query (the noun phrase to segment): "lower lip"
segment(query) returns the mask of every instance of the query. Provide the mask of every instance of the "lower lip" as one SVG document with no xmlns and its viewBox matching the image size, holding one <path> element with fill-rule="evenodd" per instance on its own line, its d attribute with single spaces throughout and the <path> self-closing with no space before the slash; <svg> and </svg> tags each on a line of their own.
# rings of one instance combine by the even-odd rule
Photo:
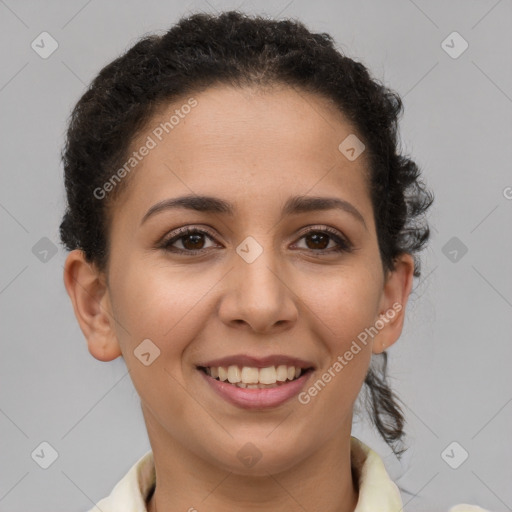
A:
<svg viewBox="0 0 512 512">
<path fill-rule="evenodd" d="M 298 378 L 285 384 L 280 385 L 274 388 L 243 388 L 221 381 L 215 379 L 209 376 L 203 370 L 197 370 L 216 393 L 232 404 L 244 409 L 264 409 L 278 406 L 295 396 L 299 394 L 313 371 L 309 370 Z"/>
</svg>

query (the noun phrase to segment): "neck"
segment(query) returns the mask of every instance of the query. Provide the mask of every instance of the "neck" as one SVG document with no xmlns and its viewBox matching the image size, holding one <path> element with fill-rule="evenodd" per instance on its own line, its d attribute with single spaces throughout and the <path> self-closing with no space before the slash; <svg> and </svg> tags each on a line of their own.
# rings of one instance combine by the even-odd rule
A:
<svg viewBox="0 0 512 512">
<path fill-rule="evenodd" d="M 358 492 L 357 475 L 352 475 L 350 447 L 350 430 L 344 429 L 323 444 L 314 453 L 286 471 L 260 476 L 247 476 L 224 471 L 200 458 L 172 438 L 153 421 L 148 431 L 154 458 L 157 484 L 155 491 L 147 503 L 147 512 L 209 511 L 218 512 L 238 508 L 248 512 L 261 512 L 271 510 L 275 512 L 302 512 L 306 510 L 313 512 L 353 512 L 357 504 Z"/>
</svg>

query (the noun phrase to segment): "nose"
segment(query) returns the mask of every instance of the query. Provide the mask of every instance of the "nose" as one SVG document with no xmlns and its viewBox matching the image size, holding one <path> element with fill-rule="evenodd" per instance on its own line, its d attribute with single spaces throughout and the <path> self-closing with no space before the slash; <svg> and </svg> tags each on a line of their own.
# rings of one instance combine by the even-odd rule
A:
<svg viewBox="0 0 512 512">
<path fill-rule="evenodd" d="M 263 251 L 253 260 L 244 257 L 242 252 L 235 254 L 233 260 L 233 267 L 226 277 L 224 284 L 224 290 L 218 312 L 222 321 L 227 325 L 263 334 L 268 334 L 283 330 L 292 328 L 295 324 L 298 317 L 297 297 L 293 291 L 293 283 L 289 273 L 285 270 L 285 262 L 278 261 L 278 257 L 271 248 L 263 247 Z"/>
</svg>

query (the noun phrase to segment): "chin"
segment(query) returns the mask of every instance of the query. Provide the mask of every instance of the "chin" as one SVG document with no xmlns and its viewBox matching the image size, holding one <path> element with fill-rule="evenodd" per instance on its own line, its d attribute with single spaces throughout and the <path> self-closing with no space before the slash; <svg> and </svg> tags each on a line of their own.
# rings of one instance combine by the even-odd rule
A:
<svg viewBox="0 0 512 512">
<path fill-rule="evenodd" d="M 277 474 L 288 470 L 301 463 L 304 457 L 304 450 L 301 444 L 300 456 L 295 443 L 289 447 L 277 444 L 274 440 L 262 438 L 260 444 L 257 437 L 251 437 L 247 442 L 240 444 L 240 448 L 235 451 L 232 456 L 227 458 L 225 451 L 217 458 L 214 453 L 211 459 L 211 463 L 223 470 L 240 476 L 261 477 L 268 477 L 269 474 Z"/>
</svg>

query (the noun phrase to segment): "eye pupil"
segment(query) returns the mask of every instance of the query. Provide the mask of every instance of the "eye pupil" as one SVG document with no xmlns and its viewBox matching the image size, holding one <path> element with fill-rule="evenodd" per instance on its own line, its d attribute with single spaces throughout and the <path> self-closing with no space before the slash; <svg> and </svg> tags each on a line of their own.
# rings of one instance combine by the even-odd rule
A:
<svg viewBox="0 0 512 512">
<path fill-rule="evenodd" d="M 182 240 L 183 245 L 186 249 L 193 250 L 201 249 L 203 247 L 197 247 L 197 246 L 198 241 L 200 245 L 202 245 L 201 242 L 204 244 L 204 240 L 200 240 L 205 236 L 201 234 L 190 234 L 183 237 L 183 242 Z M 190 239 L 194 240 L 192 243 L 192 247 L 187 246 L 189 245 L 187 241 L 192 240 Z"/>
<path fill-rule="evenodd" d="M 312 248 L 317 249 L 324 249 L 328 246 L 328 242 L 329 236 L 325 234 L 319 233 L 315 233 L 306 236 L 306 240 L 313 240 L 313 244 L 316 245 Z M 318 247 L 318 243 L 320 243 L 321 247 Z M 322 243 L 323 240 L 323 242 L 327 241 L 327 243 Z"/>
</svg>

